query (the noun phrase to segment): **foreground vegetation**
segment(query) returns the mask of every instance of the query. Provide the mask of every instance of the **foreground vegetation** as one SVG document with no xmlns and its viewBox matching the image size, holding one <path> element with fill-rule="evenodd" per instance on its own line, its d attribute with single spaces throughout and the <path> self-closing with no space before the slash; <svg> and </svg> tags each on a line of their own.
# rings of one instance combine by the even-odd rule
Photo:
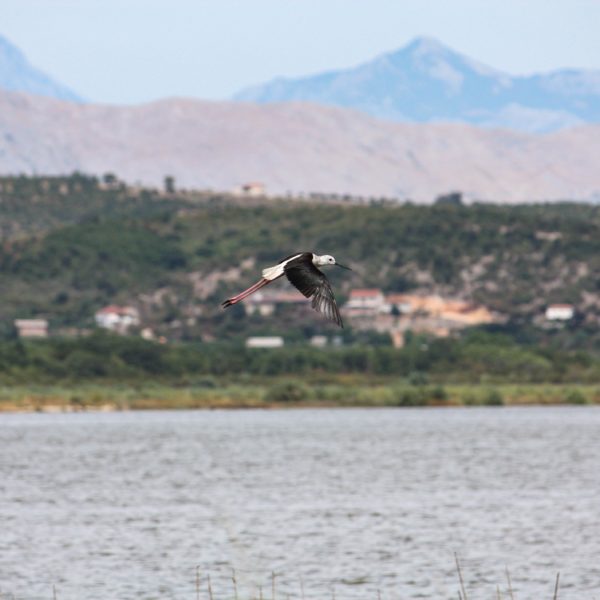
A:
<svg viewBox="0 0 600 600">
<path fill-rule="evenodd" d="M 300 380 L 288 378 L 264 379 L 240 379 L 233 381 L 208 379 L 187 385 L 174 386 L 152 383 L 138 385 L 85 383 L 73 385 L 17 385 L 0 387 L 0 411 L 73 412 L 89 410 L 111 411 L 117 410 L 240 408 L 329 407 L 401 407 L 559 405 L 600 404 L 600 385 L 502 384 L 454 385 L 418 385 L 402 379 L 371 379 L 363 376 L 330 378 L 307 384 Z"/>
<path fill-rule="evenodd" d="M 99 331 L 87 337 L 28 341 L 15 340 L 0 342 L 0 410 L 42 410 L 47 407 L 75 410 L 86 408 L 127 409 L 160 408 L 251 407 L 278 405 L 365 406 L 499 405 L 504 404 L 583 404 L 600 402 L 600 359 L 586 352 L 570 351 L 524 343 L 494 331 L 473 330 L 461 338 L 435 339 L 409 335 L 405 348 L 397 349 L 383 345 L 351 345 L 338 348 L 318 349 L 299 344 L 271 350 L 248 349 L 237 344 L 193 343 L 158 344 L 135 337 L 124 337 Z"/>
<path fill-rule="evenodd" d="M 429 338 L 422 336 L 407 336 L 407 344 L 401 350 L 385 345 L 366 345 L 358 344 L 320 349 L 297 343 L 275 349 L 250 349 L 235 343 L 182 343 L 160 344 L 133 336 L 127 337 L 99 331 L 86 337 L 22 341 L 16 340 L 0 342 L 0 380 L 6 384 L 41 383 L 121 382 L 131 384 L 151 380 L 170 385 L 187 385 L 209 377 L 234 378 L 242 376 L 270 379 L 283 376 L 300 378 L 309 382 L 332 376 L 354 376 L 403 378 L 415 384 L 441 383 L 472 384 L 519 383 L 588 384 L 600 383 L 600 357 L 587 352 L 563 349 L 520 340 L 503 333 L 483 329 L 470 331 L 458 338 Z"/>
</svg>

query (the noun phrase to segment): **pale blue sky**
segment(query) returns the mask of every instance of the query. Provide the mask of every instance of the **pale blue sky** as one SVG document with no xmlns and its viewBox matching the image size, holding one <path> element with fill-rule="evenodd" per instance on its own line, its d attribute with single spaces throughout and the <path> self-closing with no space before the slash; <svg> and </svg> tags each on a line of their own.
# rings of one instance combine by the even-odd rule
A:
<svg viewBox="0 0 600 600">
<path fill-rule="evenodd" d="M 280 76 L 297 76 L 358 64 L 380 53 L 396 49 L 418 35 L 428 35 L 488 65 L 517 75 L 566 67 L 600 69 L 600 0 L 0 0 L 0 32 L 24 51 L 32 63 L 92 101 L 134 103 L 170 96 L 188 96 L 212 99 L 226 98 L 242 87 Z"/>
</svg>

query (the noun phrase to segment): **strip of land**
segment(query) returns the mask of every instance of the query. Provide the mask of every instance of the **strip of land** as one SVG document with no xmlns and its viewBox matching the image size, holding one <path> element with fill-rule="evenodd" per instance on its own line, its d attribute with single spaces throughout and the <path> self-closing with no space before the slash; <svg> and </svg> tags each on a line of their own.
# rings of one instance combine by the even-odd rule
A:
<svg viewBox="0 0 600 600">
<path fill-rule="evenodd" d="M 306 384 L 292 379 L 281 379 L 271 382 L 257 381 L 222 383 L 210 379 L 198 385 L 178 387 L 158 384 L 136 385 L 115 384 L 111 385 L 83 384 L 65 387 L 56 385 L 38 386 L 20 385 L 0 388 L 0 412 L 62 412 L 140 410 L 268 408 L 301 407 L 418 407 L 435 406 L 570 405 L 600 404 L 600 385 L 509 384 L 447 385 L 414 385 L 389 381 L 372 381 L 353 378 L 346 378 L 337 382 L 327 381 Z"/>
</svg>

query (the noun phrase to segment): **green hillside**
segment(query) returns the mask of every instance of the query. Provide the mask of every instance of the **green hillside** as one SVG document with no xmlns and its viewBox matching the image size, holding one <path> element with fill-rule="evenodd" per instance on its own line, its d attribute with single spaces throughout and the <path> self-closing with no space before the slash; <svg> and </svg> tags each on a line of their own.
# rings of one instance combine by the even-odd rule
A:
<svg viewBox="0 0 600 600">
<path fill-rule="evenodd" d="M 334 269 L 329 272 L 341 303 L 352 287 L 379 287 L 385 291 L 415 290 L 459 297 L 488 307 L 508 317 L 508 326 L 530 333 L 530 323 L 551 302 L 571 302 L 578 308 L 578 319 L 558 334 L 566 345 L 594 344 L 600 312 L 600 209 L 592 205 L 572 204 L 529 206 L 460 205 L 402 206 L 379 205 L 359 206 L 347 202 L 317 203 L 282 200 L 253 201 L 203 193 L 171 193 L 127 188 L 110 178 L 104 182 L 74 174 L 71 178 L 1 178 L 0 228 L 3 241 L 0 253 L 1 320 L 4 336 L 10 335 L 13 318 L 38 316 L 47 317 L 55 330 L 92 327 L 94 311 L 109 303 L 128 303 L 139 307 L 144 323 L 169 339 L 198 340 L 212 338 L 228 340 L 254 333 L 284 333 L 292 339 L 334 329 L 303 308 L 283 308 L 276 318 L 246 317 L 239 306 L 223 313 L 218 304 L 224 297 L 256 281 L 262 268 L 295 251 L 308 250 L 332 254 L 355 270 L 351 273 Z"/>
</svg>

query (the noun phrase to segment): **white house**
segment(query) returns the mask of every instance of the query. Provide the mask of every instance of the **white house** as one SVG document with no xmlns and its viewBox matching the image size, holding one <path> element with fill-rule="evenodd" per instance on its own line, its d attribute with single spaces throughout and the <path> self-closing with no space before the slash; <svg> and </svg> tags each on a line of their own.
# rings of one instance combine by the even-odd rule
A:
<svg viewBox="0 0 600 600">
<path fill-rule="evenodd" d="M 328 339 L 327 336 L 321 335 L 315 335 L 310 338 L 310 345 L 317 348 L 322 348 L 326 347 L 328 343 Z"/>
<path fill-rule="evenodd" d="M 48 335 L 48 321 L 45 319 L 17 319 L 14 323 L 15 327 L 16 327 L 19 338 L 46 338 Z"/>
<path fill-rule="evenodd" d="M 567 304 L 552 304 L 547 307 L 545 312 L 545 316 L 547 320 L 554 321 L 566 321 L 572 319 L 574 315 L 575 310 L 573 305 Z"/>
<path fill-rule="evenodd" d="M 138 309 L 130 306 L 124 306 L 110 305 L 101 309 L 95 313 L 95 322 L 99 327 L 120 333 L 126 333 L 130 327 L 139 325 L 140 322 Z"/>
<path fill-rule="evenodd" d="M 253 337 L 246 338 L 246 348 L 278 348 L 283 347 L 284 341 L 282 337 L 278 336 L 257 336 Z"/>
<path fill-rule="evenodd" d="M 382 291 L 378 289 L 355 289 L 350 292 L 349 299 L 344 308 L 349 316 L 366 316 L 383 313 L 389 313 L 390 307 L 386 300 Z"/>
</svg>

